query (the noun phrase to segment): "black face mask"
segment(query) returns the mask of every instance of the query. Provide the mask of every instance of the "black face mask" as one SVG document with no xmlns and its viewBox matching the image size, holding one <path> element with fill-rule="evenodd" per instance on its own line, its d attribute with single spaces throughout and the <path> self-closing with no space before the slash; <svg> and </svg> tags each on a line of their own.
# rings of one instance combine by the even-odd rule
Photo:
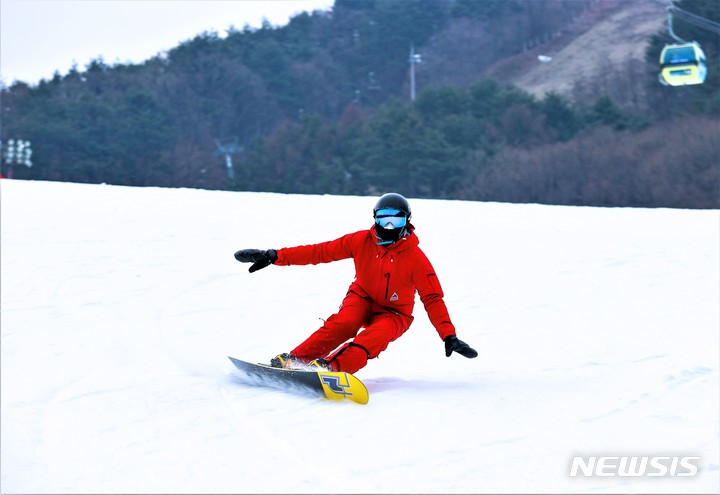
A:
<svg viewBox="0 0 720 495">
<path fill-rule="evenodd" d="M 376 224 L 375 227 L 375 236 L 382 241 L 377 244 L 390 244 L 398 240 L 405 235 L 407 231 L 406 227 L 401 228 L 387 229 L 383 228 Z"/>
</svg>

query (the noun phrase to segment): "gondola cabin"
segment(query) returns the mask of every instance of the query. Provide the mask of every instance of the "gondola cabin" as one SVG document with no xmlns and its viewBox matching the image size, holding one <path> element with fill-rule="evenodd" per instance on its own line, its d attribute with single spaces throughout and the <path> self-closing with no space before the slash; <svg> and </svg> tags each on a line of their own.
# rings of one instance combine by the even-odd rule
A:
<svg viewBox="0 0 720 495">
<path fill-rule="evenodd" d="M 663 84 L 674 86 L 691 85 L 702 84 L 705 80 L 707 73 L 705 55 L 700 46 L 697 42 L 679 44 L 666 45 L 663 49 L 660 56 L 660 63 L 661 67 L 660 80 Z"/>
</svg>

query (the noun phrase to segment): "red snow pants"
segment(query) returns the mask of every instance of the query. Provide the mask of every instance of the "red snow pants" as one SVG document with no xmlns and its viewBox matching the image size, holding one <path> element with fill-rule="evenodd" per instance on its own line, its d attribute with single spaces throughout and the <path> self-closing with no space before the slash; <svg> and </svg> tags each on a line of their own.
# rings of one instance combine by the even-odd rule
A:
<svg viewBox="0 0 720 495">
<path fill-rule="evenodd" d="M 305 361 L 321 358 L 328 359 L 335 370 L 354 373 L 365 366 L 368 360 L 376 357 L 387 348 L 388 344 L 401 336 L 408 328 L 413 318 L 401 315 L 376 304 L 368 298 L 363 297 L 351 291 L 345 297 L 338 313 L 331 315 L 318 330 L 290 353 Z M 344 343 L 343 347 L 337 348 Z"/>
</svg>

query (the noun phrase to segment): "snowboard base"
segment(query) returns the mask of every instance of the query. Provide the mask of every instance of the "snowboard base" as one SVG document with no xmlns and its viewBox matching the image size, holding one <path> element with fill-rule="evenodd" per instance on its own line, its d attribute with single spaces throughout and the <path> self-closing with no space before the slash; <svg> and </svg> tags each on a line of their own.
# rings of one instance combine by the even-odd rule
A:
<svg viewBox="0 0 720 495">
<path fill-rule="evenodd" d="M 319 396 L 332 400 L 342 400 L 347 399 L 360 404 L 367 404 L 369 400 L 369 395 L 366 387 L 360 380 L 350 373 L 277 368 L 268 365 L 250 363 L 228 356 L 230 360 L 236 367 L 247 375 L 259 379 L 259 383 L 270 386 L 289 388 L 294 385 L 313 392 Z"/>
</svg>

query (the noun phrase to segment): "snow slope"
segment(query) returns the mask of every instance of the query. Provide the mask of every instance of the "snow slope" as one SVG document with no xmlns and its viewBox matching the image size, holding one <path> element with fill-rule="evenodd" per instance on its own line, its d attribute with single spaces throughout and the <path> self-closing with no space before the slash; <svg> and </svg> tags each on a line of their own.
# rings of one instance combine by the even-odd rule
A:
<svg viewBox="0 0 720 495">
<path fill-rule="evenodd" d="M 720 212 L 659 209 L 611 209 L 420 200 L 411 200 L 418 237 L 440 276 L 459 336 L 480 351 L 477 360 L 444 356 L 443 346 L 418 301 L 415 324 L 406 335 L 358 374 L 372 394 L 368 406 L 332 401 L 243 384 L 225 356 L 262 361 L 297 344 L 337 308 L 354 273 L 351 260 L 309 267 L 271 267 L 251 275 L 232 257 L 236 249 L 280 247 L 328 240 L 369 226 L 375 198 L 291 195 L 89 185 L 1 180 L 1 493 L 718 493 L 719 487 Z M 695 477 L 569 477 L 572 458 L 576 456 L 701 456 Z"/>
</svg>

